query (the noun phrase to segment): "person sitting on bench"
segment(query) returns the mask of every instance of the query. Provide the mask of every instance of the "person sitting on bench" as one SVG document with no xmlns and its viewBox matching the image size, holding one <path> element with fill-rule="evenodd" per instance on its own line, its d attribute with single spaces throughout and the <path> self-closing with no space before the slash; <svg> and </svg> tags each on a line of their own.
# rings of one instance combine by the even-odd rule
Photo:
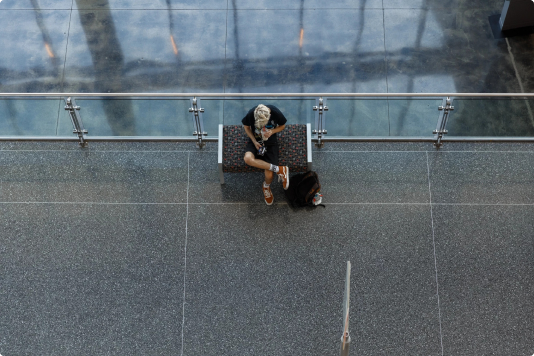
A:
<svg viewBox="0 0 534 356">
<path fill-rule="evenodd" d="M 250 138 L 246 146 L 244 160 L 247 165 L 263 169 L 265 173 L 265 180 L 262 188 L 266 205 L 272 205 L 274 200 L 270 186 L 275 172 L 282 183 L 285 190 L 289 188 L 289 168 L 286 166 L 278 166 L 279 148 L 276 133 L 284 130 L 287 120 L 281 111 L 273 105 L 266 105 L 260 104 L 251 109 L 242 120 L 246 134 Z"/>
</svg>

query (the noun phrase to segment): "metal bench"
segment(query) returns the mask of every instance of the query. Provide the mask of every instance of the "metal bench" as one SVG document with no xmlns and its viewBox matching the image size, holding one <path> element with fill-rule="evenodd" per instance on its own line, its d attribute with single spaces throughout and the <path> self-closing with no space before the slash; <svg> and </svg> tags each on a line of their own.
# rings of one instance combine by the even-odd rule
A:
<svg viewBox="0 0 534 356">
<path fill-rule="evenodd" d="M 280 147 L 279 164 L 288 166 L 291 172 L 305 172 L 312 169 L 311 129 L 311 125 L 309 124 L 294 124 L 286 125 L 285 129 L 277 134 L 279 147 Z M 242 125 L 220 125 L 219 127 L 218 150 L 218 160 L 220 183 L 224 185 L 224 173 L 255 172 L 262 172 L 263 170 L 247 165 L 244 161 L 245 148 L 248 138 Z"/>
</svg>

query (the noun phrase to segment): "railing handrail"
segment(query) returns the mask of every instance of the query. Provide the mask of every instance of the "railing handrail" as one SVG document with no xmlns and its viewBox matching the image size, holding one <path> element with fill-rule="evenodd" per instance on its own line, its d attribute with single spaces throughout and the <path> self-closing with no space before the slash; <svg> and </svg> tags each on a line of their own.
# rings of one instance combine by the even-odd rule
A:
<svg viewBox="0 0 534 356">
<path fill-rule="evenodd" d="M 234 97 L 238 98 L 257 97 L 350 97 L 356 98 L 361 97 L 389 98 L 396 97 L 484 97 L 534 97 L 534 93 L 0 93 L 0 97 L 82 97 L 135 97 L 158 98 L 184 98 L 197 97 L 201 98 L 216 97 Z"/>
</svg>

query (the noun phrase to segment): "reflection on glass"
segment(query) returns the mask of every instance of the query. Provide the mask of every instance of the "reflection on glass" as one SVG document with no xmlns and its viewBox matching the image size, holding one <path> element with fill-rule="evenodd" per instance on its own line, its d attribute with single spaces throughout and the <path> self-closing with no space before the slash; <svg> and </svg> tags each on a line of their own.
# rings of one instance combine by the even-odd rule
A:
<svg viewBox="0 0 534 356">
<path fill-rule="evenodd" d="M 241 121 L 251 108 L 259 104 L 270 104 L 275 106 L 280 109 L 288 121 L 288 124 L 299 124 L 314 123 L 314 116 L 313 107 L 315 104 L 315 99 L 285 99 L 265 98 L 263 99 L 229 99 L 224 101 L 223 121 L 224 125 L 242 125 Z"/>
<path fill-rule="evenodd" d="M 188 99 L 168 99 L 164 100 L 134 99 L 109 99 L 76 99 L 77 103 L 81 108 L 80 114 L 85 127 L 88 131 L 88 136 L 191 136 L 194 130 L 189 109 L 190 105 Z M 120 118 L 131 114 L 126 122 L 122 122 Z M 128 127 L 120 127 L 121 123 Z M 131 130 L 132 126 L 136 130 Z"/>
<path fill-rule="evenodd" d="M 208 133 L 207 138 L 211 138 L 218 137 L 218 125 L 224 123 L 223 115 L 224 101 L 223 99 L 201 99 L 200 102 L 201 106 L 204 110 L 203 117 L 204 130 Z M 190 120 L 192 123 L 192 116 L 193 115 L 189 114 Z M 193 130 L 191 132 L 187 134 L 192 134 Z"/>
<path fill-rule="evenodd" d="M 438 109 L 444 98 L 327 98 L 324 128 L 328 131 L 328 137 L 400 137 L 404 136 L 431 137 L 440 113 Z M 193 137 L 194 126 L 188 98 L 180 99 L 100 98 L 76 98 L 77 104 L 81 107 L 80 116 L 89 136 L 168 136 Z M 450 114 L 447 124 L 448 136 L 486 136 L 493 137 L 518 136 L 534 137 L 534 99 L 494 98 L 458 98 L 453 101 L 454 110 Z M 0 131 L 2 136 L 72 136 L 72 125 L 62 99 L 18 99 L 6 98 L 0 100 Z M 315 99 L 299 98 L 258 98 L 247 99 L 198 98 L 204 111 L 203 116 L 204 128 L 210 138 L 218 137 L 218 124 L 231 125 L 241 125 L 241 120 L 251 108 L 261 103 L 275 105 L 283 112 L 290 124 L 311 124 L 315 129 Z M 128 120 L 124 124 L 120 119 L 126 116 Z"/>
<path fill-rule="evenodd" d="M 534 136 L 534 118 L 533 116 L 534 100 L 506 98 L 497 98 L 479 99 L 459 98 L 454 100 L 453 105 L 455 109 L 451 113 L 447 124 L 448 136 Z"/>
<path fill-rule="evenodd" d="M 436 125 L 439 114 L 438 107 L 441 103 L 441 99 L 359 99 L 328 99 L 327 104 L 329 109 L 326 115 L 326 128 L 328 132 L 327 137 L 340 136 L 377 136 L 381 137 L 394 136 L 431 136 Z"/>
<path fill-rule="evenodd" d="M 63 124 L 70 124 L 70 118 L 66 117 L 67 121 L 63 122 L 65 118 L 62 114 L 64 105 L 62 100 L 56 99 L 43 100 L 35 99 L 0 99 L 0 136 L 48 136 L 65 135 L 57 131 L 58 125 L 58 121 Z M 72 135 L 72 124 L 69 132 L 67 136 Z"/>
</svg>

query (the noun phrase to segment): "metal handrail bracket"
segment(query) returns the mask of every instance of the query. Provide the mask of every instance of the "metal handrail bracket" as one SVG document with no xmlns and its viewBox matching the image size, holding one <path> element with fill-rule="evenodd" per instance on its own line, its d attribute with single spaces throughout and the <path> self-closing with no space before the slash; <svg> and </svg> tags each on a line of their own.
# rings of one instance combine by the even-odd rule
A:
<svg viewBox="0 0 534 356">
<path fill-rule="evenodd" d="M 312 107 L 315 112 L 315 130 L 311 131 L 314 135 L 318 135 L 315 137 L 317 140 L 316 147 L 321 148 L 324 146 L 324 143 L 322 142 L 323 136 L 327 134 L 326 125 L 326 111 L 328 111 L 328 107 L 326 104 L 327 99 L 321 97 L 316 99 L 316 105 Z"/>
<path fill-rule="evenodd" d="M 75 98 L 71 97 L 64 98 L 65 104 L 65 108 L 69 113 L 73 127 L 73 134 L 77 134 L 80 146 L 85 148 L 87 144 L 85 135 L 89 132 L 84 129 L 82 120 L 79 114 L 80 107 L 76 105 Z"/>
<path fill-rule="evenodd" d="M 454 110 L 454 106 L 452 106 L 453 99 L 449 97 L 443 99 L 442 105 L 437 108 L 440 110 L 440 114 L 438 120 L 436 129 L 433 132 L 434 135 L 436 135 L 436 140 L 433 145 L 438 149 L 442 147 L 443 143 L 442 144 L 443 135 L 448 133 L 446 126 L 450 111 Z"/>
<path fill-rule="evenodd" d="M 196 130 L 192 133 L 197 139 L 197 147 L 202 148 L 206 145 L 203 142 L 203 136 L 207 136 L 207 132 L 204 131 L 204 127 L 202 114 L 203 114 L 205 109 L 201 108 L 200 99 L 194 97 L 190 99 L 191 107 L 189 110 L 192 114 L 193 125 Z"/>
</svg>

